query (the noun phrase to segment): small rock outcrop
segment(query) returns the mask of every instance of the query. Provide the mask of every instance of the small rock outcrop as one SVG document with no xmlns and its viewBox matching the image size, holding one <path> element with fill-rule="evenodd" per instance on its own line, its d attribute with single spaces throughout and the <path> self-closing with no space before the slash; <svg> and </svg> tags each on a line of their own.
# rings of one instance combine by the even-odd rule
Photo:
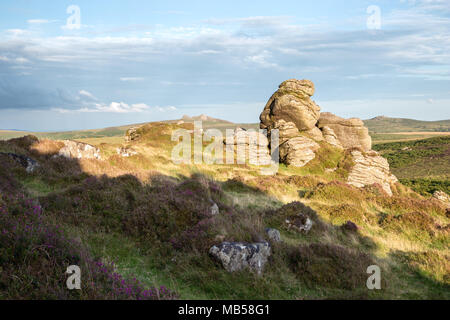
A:
<svg viewBox="0 0 450 320">
<path fill-rule="evenodd" d="M 64 147 L 59 150 L 58 155 L 68 158 L 81 159 L 94 159 L 101 160 L 100 150 L 93 146 L 85 143 L 69 140 L 63 140 Z"/>
<path fill-rule="evenodd" d="M 449 208 L 450 208 L 450 196 L 446 193 L 442 191 L 438 190 L 434 192 L 433 195 L 434 198 L 440 201 Z"/>
<path fill-rule="evenodd" d="M 128 143 L 132 141 L 137 140 L 140 136 L 138 129 L 141 127 L 132 127 L 126 131 L 125 137 L 125 141 Z"/>
<path fill-rule="evenodd" d="M 31 158 L 26 156 L 13 153 L 6 153 L 0 152 L 0 154 L 5 155 L 9 157 L 20 164 L 21 166 L 25 168 L 27 173 L 32 173 L 40 166 L 38 162 L 35 160 Z"/>
<path fill-rule="evenodd" d="M 265 231 L 269 239 L 270 240 L 274 242 L 279 242 L 281 241 L 281 237 L 280 233 L 277 229 L 271 228 L 266 228 L 266 230 Z"/>
<path fill-rule="evenodd" d="M 261 242 L 250 244 L 251 243 L 229 242 L 224 242 L 219 245 L 211 247 L 209 251 L 210 255 L 217 259 L 228 272 L 233 272 L 248 269 L 253 272 L 255 272 L 259 275 L 263 272 L 265 264 L 266 264 L 271 253 L 271 248 L 269 242 Z"/>
<path fill-rule="evenodd" d="M 246 159 L 248 159 L 250 164 L 257 165 L 267 165 L 271 163 L 271 157 L 270 152 L 268 146 L 269 144 L 267 136 L 258 131 L 250 130 L 246 130 L 242 128 L 238 128 L 234 130 L 234 134 L 230 139 L 225 137 L 224 143 L 227 149 L 230 148 L 235 152 L 238 164 L 244 164 Z"/>
<path fill-rule="evenodd" d="M 319 119 L 318 126 L 323 131 L 327 131 L 328 135 L 330 133 L 329 129 L 332 130 L 336 138 L 345 149 L 358 148 L 364 151 L 369 151 L 372 147 L 372 141 L 368 129 L 364 125 L 363 121 L 357 118 L 345 119 L 328 112 L 321 114 Z M 328 128 L 324 130 L 325 126 Z"/>
<path fill-rule="evenodd" d="M 390 172 L 389 162 L 375 151 L 371 151 L 364 153 L 358 150 L 352 150 L 351 155 L 355 164 L 348 175 L 348 184 L 358 187 L 363 187 L 367 185 L 377 184 L 381 185 L 383 189 L 388 195 L 392 196 L 391 185 L 399 181 L 391 172 Z"/>
</svg>

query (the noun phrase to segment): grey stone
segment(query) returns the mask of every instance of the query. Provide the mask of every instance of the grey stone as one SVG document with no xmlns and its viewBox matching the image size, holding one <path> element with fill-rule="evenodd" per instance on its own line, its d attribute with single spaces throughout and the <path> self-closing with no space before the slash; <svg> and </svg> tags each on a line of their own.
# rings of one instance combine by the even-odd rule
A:
<svg viewBox="0 0 450 320">
<path fill-rule="evenodd" d="M 216 259 L 221 262 L 222 266 L 229 272 L 241 271 L 248 268 L 250 271 L 255 272 L 259 275 L 262 274 L 265 264 L 266 264 L 271 253 L 271 248 L 269 242 L 261 242 L 250 244 L 251 243 L 233 242 L 224 242 L 219 245 L 216 245 L 210 248 L 209 253 Z"/>
</svg>

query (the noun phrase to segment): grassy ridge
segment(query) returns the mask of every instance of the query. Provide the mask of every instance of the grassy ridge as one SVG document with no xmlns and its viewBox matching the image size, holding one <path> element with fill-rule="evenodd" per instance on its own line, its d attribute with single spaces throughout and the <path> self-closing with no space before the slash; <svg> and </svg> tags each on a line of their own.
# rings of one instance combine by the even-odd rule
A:
<svg viewBox="0 0 450 320">
<path fill-rule="evenodd" d="M 65 237 L 80 239 L 86 253 L 104 263 L 115 262 L 115 271 L 126 277 L 135 277 L 146 287 L 158 288 L 163 285 L 175 290 L 181 298 L 224 299 L 307 299 L 342 298 L 365 299 L 377 298 L 398 299 L 449 299 L 450 272 L 447 228 L 450 221 L 443 206 L 435 200 L 424 198 L 401 185 L 394 187 L 394 196 L 390 199 L 377 185 L 359 189 L 346 185 L 345 178 L 349 165 L 348 155 L 338 150 L 327 149 L 304 168 L 296 169 L 282 166 L 276 176 L 260 176 L 258 168 L 248 165 L 175 165 L 170 160 L 170 151 L 174 143 L 170 138 L 171 130 L 178 128 L 175 124 L 152 124 L 142 128 L 141 137 L 129 144 L 141 154 L 128 158 L 121 158 L 114 152 L 116 145 L 100 145 L 106 160 L 71 160 L 52 156 L 57 150 L 51 147 L 55 142 L 22 139 L 0 143 L 0 150 L 31 156 L 42 165 L 36 172 L 29 174 L 18 164 L 3 156 L 0 174 L 1 205 L 12 209 L 8 196 L 20 193 L 39 201 L 46 223 L 59 226 Z M 210 246 L 225 241 L 255 241 L 266 238 L 265 227 L 279 228 L 284 243 L 272 243 L 272 253 L 262 278 L 246 271 L 229 274 L 207 254 Z M 28 261 L 11 259 L 6 262 L 0 259 L 0 268 L 7 269 L 11 277 L 1 278 L 0 296 L 9 297 L 8 284 L 15 270 L 26 270 Z M 368 291 L 365 285 L 367 264 L 378 264 L 382 270 L 382 291 Z M 301 212 L 315 223 L 309 234 L 296 232 L 286 226 L 285 221 Z M 58 287 L 60 282 L 44 282 L 55 275 L 45 273 L 33 277 L 37 286 Z M 218 205 L 221 214 L 214 216 L 208 214 L 212 200 Z M 61 270 L 72 258 L 54 260 Z M 357 230 L 349 230 L 344 226 L 349 219 L 357 225 Z M 110 285 L 99 280 L 104 294 L 109 294 Z M 28 296 L 17 287 L 14 296 Z M 337 167 L 335 173 L 325 170 Z"/>
<path fill-rule="evenodd" d="M 364 124 L 368 127 L 370 132 L 377 133 L 384 133 L 407 132 L 450 132 L 450 120 L 432 121 L 424 121 L 409 119 L 397 118 L 381 117 L 377 117 L 369 120 L 364 120 Z"/>
</svg>

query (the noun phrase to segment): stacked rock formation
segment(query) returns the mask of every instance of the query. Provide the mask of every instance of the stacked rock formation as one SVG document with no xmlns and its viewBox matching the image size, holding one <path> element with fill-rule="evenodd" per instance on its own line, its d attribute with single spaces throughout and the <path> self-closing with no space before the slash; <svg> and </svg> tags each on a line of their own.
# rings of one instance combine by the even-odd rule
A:
<svg viewBox="0 0 450 320">
<path fill-rule="evenodd" d="M 325 142 L 339 149 L 349 150 L 355 164 L 349 174 L 348 183 L 358 187 L 379 183 L 388 194 L 392 195 L 390 186 L 398 181 L 396 177 L 391 174 L 388 162 L 376 152 L 371 150 L 372 142 L 368 130 L 359 118 L 343 119 L 331 113 L 320 113 L 320 107 L 311 99 L 315 90 L 314 84 L 308 80 L 300 80 L 292 79 L 283 82 L 269 100 L 260 116 L 260 129 L 267 129 L 269 139 L 273 130 L 278 128 L 279 138 L 279 148 L 280 162 L 297 167 L 302 167 L 315 158 L 317 152 L 320 148 L 320 144 Z"/>
<path fill-rule="evenodd" d="M 314 84 L 308 80 L 297 80 L 294 79 L 283 82 L 269 100 L 264 109 L 260 117 L 260 128 L 267 130 L 269 138 L 271 135 L 271 131 L 275 129 L 279 129 L 279 147 L 280 161 L 287 164 L 300 167 L 305 165 L 310 161 L 315 158 L 315 151 L 319 150 L 319 145 L 314 141 L 320 141 L 324 140 L 323 135 L 319 128 L 316 126 L 320 116 L 320 107 L 310 98 L 314 93 Z"/>
</svg>

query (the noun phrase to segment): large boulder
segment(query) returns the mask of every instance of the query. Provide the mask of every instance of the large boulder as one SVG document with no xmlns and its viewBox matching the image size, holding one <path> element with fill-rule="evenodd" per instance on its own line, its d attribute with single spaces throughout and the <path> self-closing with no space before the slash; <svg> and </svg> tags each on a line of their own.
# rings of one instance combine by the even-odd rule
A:
<svg viewBox="0 0 450 320">
<path fill-rule="evenodd" d="M 320 147 L 316 142 L 311 139 L 301 136 L 297 136 L 299 137 L 292 138 L 280 145 L 279 149 L 280 161 L 288 165 L 291 165 L 295 167 L 302 167 L 315 158 L 315 153 Z"/>
<path fill-rule="evenodd" d="M 63 140 L 64 147 L 59 150 L 58 155 L 68 158 L 81 159 L 94 159 L 101 160 L 100 150 L 93 146 L 85 143 L 69 140 Z"/>
<path fill-rule="evenodd" d="M 345 119 L 328 112 L 324 113 L 321 113 L 318 126 L 325 134 L 325 130 L 329 132 L 329 129 L 331 129 L 339 142 L 345 149 L 358 148 L 364 151 L 368 151 L 371 150 L 372 142 L 368 129 L 364 125 L 363 121 L 357 118 Z"/>
<path fill-rule="evenodd" d="M 231 242 L 224 242 L 219 245 L 210 248 L 209 253 L 216 259 L 221 262 L 222 266 L 229 272 L 241 271 L 245 269 L 248 269 L 259 274 L 261 274 L 267 261 L 271 253 L 271 248 L 269 242 L 261 242 L 250 244 L 251 243 Z"/>
<path fill-rule="evenodd" d="M 292 79 L 283 82 L 269 100 L 260 116 L 260 127 L 269 131 L 274 128 L 276 121 L 283 120 L 286 122 L 292 122 L 299 131 L 307 131 L 312 129 L 315 127 L 320 115 L 320 107 L 313 102 L 310 98 L 314 93 L 314 84 L 308 80 L 300 80 Z"/>
<path fill-rule="evenodd" d="M 383 189 L 388 195 L 392 196 L 391 185 L 399 181 L 390 171 L 389 164 L 387 160 L 374 151 L 371 151 L 364 153 L 358 150 L 352 150 L 351 155 L 355 164 L 351 170 L 348 177 L 348 184 L 358 187 L 363 187 L 368 185 L 377 184 L 381 185 Z"/>
</svg>

